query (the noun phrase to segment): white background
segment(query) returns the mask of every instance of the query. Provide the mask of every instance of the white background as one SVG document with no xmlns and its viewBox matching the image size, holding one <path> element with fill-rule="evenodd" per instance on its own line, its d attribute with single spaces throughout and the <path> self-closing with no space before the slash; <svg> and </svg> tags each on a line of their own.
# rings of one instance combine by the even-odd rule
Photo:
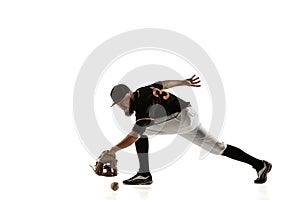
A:
<svg viewBox="0 0 300 200">
<path fill-rule="evenodd" d="M 92 199 L 165 199 L 180 198 L 203 199 L 296 199 L 299 174 L 298 154 L 299 114 L 299 55 L 300 49 L 299 8 L 298 1 L 153 1 L 54 1 L 49 2 L 35 1 L 0 1 L 1 36 L 0 43 L 0 84 L 1 90 L 0 118 L 1 122 L 0 129 L 1 136 L 0 145 L 1 167 L 0 174 L 0 199 L 61 199 L 65 198 Z M 133 187 L 121 185 L 117 193 L 110 190 L 109 186 L 112 181 L 120 182 L 129 175 L 121 174 L 115 178 L 104 178 L 93 175 L 88 165 L 95 162 L 82 145 L 76 131 L 72 110 L 72 98 L 76 77 L 82 64 L 90 53 L 104 41 L 120 33 L 139 28 L 160 28 L 169 29 L 183 34 L 195 41 L 206 51 L 216 65 L 224 85 L 226 97 L 226 118 L 222 138 L 226 143 L 234 145 L 259 158 L 269 160 L 274 164 L 267 183 L 263 185 L 254 185 L 255 171 L 247 165 L 219 156 L 210 156 L 203 160 L 198 160 L 199 149 L 193 146 L 178 162 L 162 171 L 153 174 L 154 184 L 146 187 Z"/>
</svg>

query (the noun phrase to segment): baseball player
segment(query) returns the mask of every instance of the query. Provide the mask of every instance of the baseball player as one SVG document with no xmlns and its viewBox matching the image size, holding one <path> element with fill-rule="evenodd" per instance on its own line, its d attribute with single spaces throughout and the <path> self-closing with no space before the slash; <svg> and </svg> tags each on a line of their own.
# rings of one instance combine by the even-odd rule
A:
<svg viewBox="0 0 300 200">
<path fill-rule="evenodd" d="M 213 154 L 225 156 L 235 160 L 249 164 L 256 170 L 258 178 L 253 183 L 260 184 L 267 182 L 267 175 L 270 171 L 272 167 L 271 163 L 264 160 L 260 160 L 246 153 L 237 147 L 218 141 L 208 133 L 200 124 L 197 112 L 193 108 L 190 103 L 183 100 L 164 90 L 166 89 L 178 86 L 185 86 L 200 87 L 200 79 L 194 75 L 191 78 L 183 80 L 171 80 L 159 81 L 147 86 L 139 88 L 133 92 L 124 84 L 119 84 L 113 87 L 110 94 L 113 101 L 112 106 L 116 104 L 123 110 L 126 116 L 131 116 L 135 111 L 136 121 L 131 132 L 120 142 L 109 150 L 109 153 L 114 154 L 118 151 L 127 147 L 135 143 L 136 151 L 138 156 L 140 168 L 136 175 L 122 182 L 125 184 L 132 185 L 147 185 L 152 184 L 152 177 L 149 168 L 149 160 L 148 155 L 149 143 L 147 135 L 156 134 L 172 134 L 176 133 Z"/>
</svg>

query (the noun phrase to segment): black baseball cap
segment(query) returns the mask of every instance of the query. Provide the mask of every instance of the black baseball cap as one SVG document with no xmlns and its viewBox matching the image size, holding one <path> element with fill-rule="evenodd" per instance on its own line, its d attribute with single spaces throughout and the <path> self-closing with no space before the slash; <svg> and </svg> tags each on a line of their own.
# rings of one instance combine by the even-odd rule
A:
<svg viewBox="0 0 300 200">
<path fill-rule="evenodd" d="M 120 102 L 130 90 L 126 85 L 123 84 L 119 84 L 115 86 L 114 85 L 113 89 L 112 89 L 110 94 L 113 101 L 114 101 L 112 105 L 111 106 L 111 107 Z"/>
</svg>

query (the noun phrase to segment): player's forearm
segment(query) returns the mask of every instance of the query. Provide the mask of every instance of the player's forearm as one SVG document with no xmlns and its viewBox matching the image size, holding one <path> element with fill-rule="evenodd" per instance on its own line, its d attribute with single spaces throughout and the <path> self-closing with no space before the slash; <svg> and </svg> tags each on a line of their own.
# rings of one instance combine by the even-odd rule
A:
<svg viewBox="0 0 300 200">
<path fill-rule="evenodd" d="M 133 131 L 131 131 L 122 141 L 115 146 L 110 149 L 110 152 L 113 153 L 114 153 L 131 145 L 136 142 L 139 138 L 140 136 L 137 132 Z"/>
<path fill-rule="evenodd" d="M 162 81 L 162 86 L 163 84 L 164 89 L 166 89 L 178 86 L 182 86 L 187 85 L 187 84 L 186 80 L 164 80 L 166 81 Z"/>
</svg>

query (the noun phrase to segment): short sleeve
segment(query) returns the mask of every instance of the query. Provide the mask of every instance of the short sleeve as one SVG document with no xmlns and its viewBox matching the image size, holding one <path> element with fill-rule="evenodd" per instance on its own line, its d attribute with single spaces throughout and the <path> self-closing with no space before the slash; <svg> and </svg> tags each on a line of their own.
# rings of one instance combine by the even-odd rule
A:
<svg viewBox="0 0 300 200">
<path fill-rule="evenodd" d="M 153 125 L 154 121 L 154 119 L 150 118 L 143 118 L 136 120 L 136 122 L 133 127 L 132 130 L 135 131 L 141 135 L 145 132 L 146 128 L 152 125 Z"/>
<path fill-rule="evenodd" d="M 158 81 L 150 85 L 151 86 L 159 89 L 163 89 L 163 86 L 162 81 Z"/>
</svg>

